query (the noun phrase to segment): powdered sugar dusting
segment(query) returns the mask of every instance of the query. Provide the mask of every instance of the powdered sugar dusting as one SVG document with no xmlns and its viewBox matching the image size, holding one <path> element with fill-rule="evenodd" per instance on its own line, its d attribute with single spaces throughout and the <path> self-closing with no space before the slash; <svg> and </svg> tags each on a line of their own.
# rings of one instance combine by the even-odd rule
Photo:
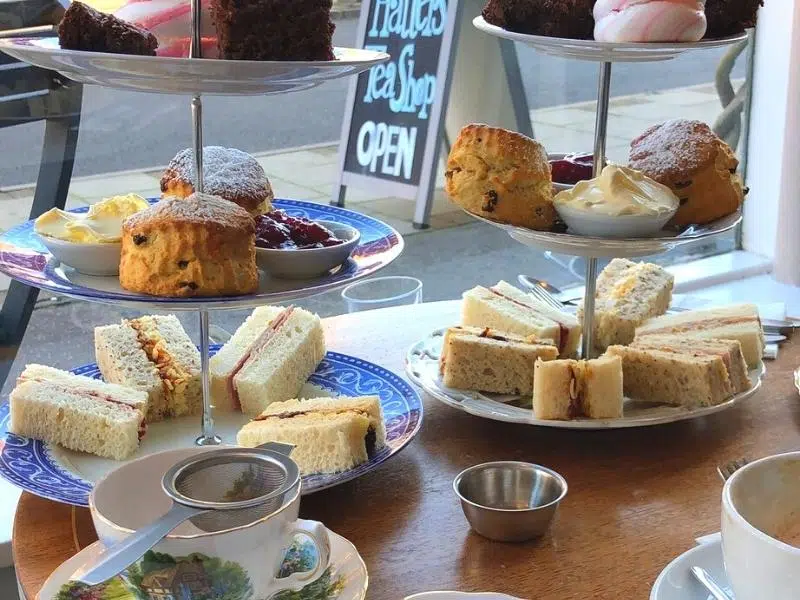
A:
<svg viewBox="0 0 800 600">
<path fill-rule="evenodd" d="M 134 214 L 125 221 L 123 229 L 128 231 L 132 228 L 146 226 L 149 222 L 165 220 L 203 225 L 214 224 L 228 228 L 234 228 L 246 233 L 255 234 L 255 222 L 246 210 L 225 199 L 207 194 L 195 194 L 183 199 L 168 198 L 160 201 L 149 208 Z"/>
<path fill-rule="evenodd" d="M 631 147 L 629 160 L 630 166 L 661 183 L 678 182 L 682 179 L 690 179 L 693 174 L 711 164 L 717 155 L 719 146 L 722 142 L 705 123 L 694 120 L 676 119 L 651 127 L 631 142 Z"/>
<path fill-rule="evenodd" d="M 271 186 L 262 167 L 251 155 L 236 149 L 217 146 L 205 146 L 203 152 L 203 174 L 204 192 L 235 202 L 242 200 L 249 200 L 248 204 L 256 205 L 265 200 L 271 201 L 273 197 Z M 193 151 L 186 149 L 178 153 L 169 164 L 161 180 L 161 191 L 166 191 L 168 181 L 177 178 L 194 186 L 195 182 Z"/>
</svg>

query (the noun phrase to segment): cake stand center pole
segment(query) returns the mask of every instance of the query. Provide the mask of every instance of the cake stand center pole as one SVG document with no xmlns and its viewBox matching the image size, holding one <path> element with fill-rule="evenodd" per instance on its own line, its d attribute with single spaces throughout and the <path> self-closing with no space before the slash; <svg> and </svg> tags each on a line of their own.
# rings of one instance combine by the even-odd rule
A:
<svg viewBox="0 0 800 600">
<path fill-rule="evenodd" d="M 192 100 L 191 107 L 193 134 L 193 152 L 195 176 L 195 192 L 200 193 L 204 193 L 203 160 L 203 143 L 202 120 L 202 103 L 200 94 L 195 94 Z"/>
<path fill-rule="evenodd" d="M 202 435 L 196 439 L 196 443 L 201 446 L 212 445 L 216 445 L 221 443 L 221 439 L 214 434 L 214 424 L 212 413 L 210 386 L 209 357 L 209 314 L 207 310 L 199 310 L 200 324 L 200 338 L 201 372 L 203 407 L 202 419 L 201 423 L 202 431 Z"/>
<path fill-rule="evenodd" d="M 593 176 L 598 177 L 604 166 L 606 158 L 606 143 L 611 77 L 611 62 L 603 62 L 600 66 L 599 74 L 593 159 Z M 593 342 L 594 332 L 593 326 L 597 270 L 597 258 L 590 257 L 586 259 L 584 302 L 584 310 L 581 353 L 582 357 L 586 359 L 591 358 L 594 346 Z"/>
</svg>

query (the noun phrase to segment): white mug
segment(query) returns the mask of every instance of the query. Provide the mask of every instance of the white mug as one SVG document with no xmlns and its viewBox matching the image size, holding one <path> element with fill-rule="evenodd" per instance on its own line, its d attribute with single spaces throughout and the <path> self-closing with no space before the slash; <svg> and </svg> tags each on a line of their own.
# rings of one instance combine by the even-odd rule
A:
<svg viewBox="0 0 800 600">
<path fill-rule="evenodd" d="M 219 532 L 205 533 L 188 521 L 182 524 L 127 570 L 125 577 L 128 583 L 147 597 L 213 597 L 227 593 L 234 597 L 263 599 L 285 590 L 297 591 L 321 577 L 329 566 L 330 544 L 326 528 L 322 523 L 299 519 L 300 483 L 287 493 L 281 507 L 270 514 L 250 524 Z M 90 497 L 90 510 L 99 539 L 108 547 L 167 512 L 171 506 L 171 501 L 161 488 L 162 477 L 171 466 L 185 458 L 214 448 L 191 448 L 153 454 L 122 465 L 97 483 Z M 290 546 L 297 535 L 308 538 L 312 552 L 317 557 L 313 565 L 303 565 L 307 570 L 279 577 L 279 571 Z"/>
<path fill-rule="evenodd" d="M 722 496 L 722 546 L 727 575 L 737 600 L 797 600 L 800 596 L 800 548 L 780 540 L 792 529 L 796 529 L 793 544 L 800 544 L 800 451 L 768 457 L 749 464 L 736 472 L 725 484 Z"/>
</svg>

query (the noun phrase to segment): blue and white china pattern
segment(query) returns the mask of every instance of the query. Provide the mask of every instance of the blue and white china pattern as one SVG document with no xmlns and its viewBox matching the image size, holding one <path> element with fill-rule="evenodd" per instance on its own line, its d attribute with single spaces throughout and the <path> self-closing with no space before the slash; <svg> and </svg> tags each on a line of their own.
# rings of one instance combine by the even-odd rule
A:
<svg viewBox="0 0 800 600">
<path fill-rule="evenodd" d="M 381 400 L 387 434 L 387 445 L 372 456 L 368 462 L 343 473 L 311 475 L 303 478 L 303 493 L 308 494 L 346 482 L 367 473 L 398 452 L 415 436 L 421 424 L 423 413 L 423 406 L 419 396 L 402 378 L 379 366 L 354 357 L 334 352 L 327 352 L 326 356 L 308 382 L 332 395 L 378 395 Z M 8 433 L 9 407 L 7 402 L 0 405 L 0 475 L 21 488 L 40 496 L 73 505 L 87 506 L 92 483 L 75 476 L 52 452 L 48 444 Z M 73 373 L 100 379 L 101 375 L 95 363 L 72 369 Z M 219 349 L 220 345 L 213 345 L 210 350 L 212 355 Z"/>
<path fill-rule="evenodd" d="M 121 289 L 117 277 L 100 277 L 83 275 L 63 265 L 48 252 L 35 232 L 33 221 L 28 221 L 0 235 L 0 272 L 28 285 L 60 294 L 91 301 L 120 303 L 132 306 L 161 306 L 166 309 L 185 309 L 189 310 L 254 306 L 314 295 L 371 275 L 392 262 L 402 251 L 404 243 L 400 234 L 387 224 L 366 215 L 338 207 L 297 200 L 275 199 L 272 204 L 274 208 L 285 210 L 288 214 L 314 220 L 329 220 L 349 225 L 361 231 L 361 239 L 346 263 L 322 277 L 310 280 L 283 280 L 262 276 L 259 290 L 255 294 L 226 297 L 169 298 L 150 296 Z M 84 213 L 89 207 L 80 207 L 69 212 Z"/>
</svg>

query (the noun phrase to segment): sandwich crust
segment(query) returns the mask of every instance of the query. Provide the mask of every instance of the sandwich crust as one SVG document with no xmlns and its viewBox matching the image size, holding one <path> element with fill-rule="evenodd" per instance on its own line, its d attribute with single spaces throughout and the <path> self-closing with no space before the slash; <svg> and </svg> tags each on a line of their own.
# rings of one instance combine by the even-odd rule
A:
<svg viewBox="0 0 800 600">
<path fill-rule="evenodd" d="M 445 176 L 445 190 L 451 200 L 469 212 L 494 221 L 540 230 L 551 230 L 555 224 L 557 216 L 552 200 L 552 183 L 549 163 L 545 149 L 540 143 L 521 134 L 504 129 L 481 124 L 471 124 L 462 128 L 449 154 Z"/>
</svg>

